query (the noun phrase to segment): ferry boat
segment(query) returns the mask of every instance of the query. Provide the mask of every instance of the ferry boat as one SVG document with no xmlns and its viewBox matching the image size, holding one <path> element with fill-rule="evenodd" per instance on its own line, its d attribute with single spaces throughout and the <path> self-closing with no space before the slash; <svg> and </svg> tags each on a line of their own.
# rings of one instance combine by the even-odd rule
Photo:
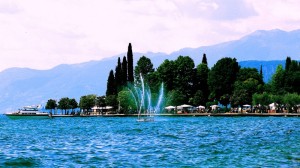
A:
<svg viewBox="0 0 300 168">
<path fill-rule="evenodd" d="M 5 114 L 6 116 L 12 119 L 25 118 L 38 118 L 36 119 L 44 118 L 48 118 L 50 117 L 48 113 L 44 112 L 40 112 L 38 109 L 39 106 L 26 106 L 21 109 L 20 108 L 17 112 L 7 113 Z"/>
</svg>

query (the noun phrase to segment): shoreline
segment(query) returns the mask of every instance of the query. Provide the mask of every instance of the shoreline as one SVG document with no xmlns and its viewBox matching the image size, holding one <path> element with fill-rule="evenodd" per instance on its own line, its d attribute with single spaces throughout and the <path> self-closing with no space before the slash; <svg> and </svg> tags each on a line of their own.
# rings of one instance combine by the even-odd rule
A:
<svg viewBox="0 0 300 168">
<path fill-rule="evenodd" d="M 179 117 L 300 117 L 300 113 L 198 113 L 178 114 L 169 114 L 165 113 L 167 114 L 154 114 L 154 116 L 160 116 Z M 52 118 L 67 117 L 136 117 L 139 115 L 137 114 L 105 114 L 103 115 L 52 115 Z"/>
</svg>

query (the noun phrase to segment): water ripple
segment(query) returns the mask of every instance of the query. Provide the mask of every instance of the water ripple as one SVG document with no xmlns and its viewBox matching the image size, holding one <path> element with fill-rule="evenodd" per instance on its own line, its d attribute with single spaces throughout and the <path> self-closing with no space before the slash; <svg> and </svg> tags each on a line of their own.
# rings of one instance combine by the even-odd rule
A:
<svg viewBox="0 0 300 168">
<path fill-rule="evenodd" d="M 22 166 L 31 167 L 300 167 L 300 144 L 298 140 L 300 139 L 299 118 L 282 118 L 236 117 L 232 118 L 214 117 L 158 117 L 155 122 L 143 123 L 136 122 L 136 118 L 57 118 L 50 120 L 12 120 L 2 117 L 0 121 L 0 167 L 18 167 Z"/>
</svg>

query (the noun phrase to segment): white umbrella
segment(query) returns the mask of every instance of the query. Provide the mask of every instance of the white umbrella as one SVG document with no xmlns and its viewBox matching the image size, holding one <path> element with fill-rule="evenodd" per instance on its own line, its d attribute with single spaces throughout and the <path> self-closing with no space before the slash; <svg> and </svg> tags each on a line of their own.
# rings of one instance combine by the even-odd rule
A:
<svg viewBox="0 0 300 168">
<path fill-rule="evenodd" d="M 198 106 L 199 109 L 205 109 L 205 106 L 200 106 L 202 105 Z"/>
<path fill-rule="evenodd" d="M 193 106 L 185 104 L 184 104 L 179 107 L 186 108 L 193 107 Z"/>
<path fill-rule="evenodd" d="M 219 106 L 217 105 L 211 105 L 210 108 L 211 106 L 212 110 L 216 110 Z"/>
<path fill-rule="evenodd" d="M 90 109 L 94 110 L 101 109 L 99 107 L 95 106 Z"/>
<path fill-rule="evenodd" d="M 169 106 L 165 107 L 165 109 L 170 110 L 171 109 L 175 109 L 175 107 L 173 106 Z"/>
<path fill-rule="evenodd" d="M 114 107 L 110 106 L 106 106 L 105 108 L 108 109 L 112 109 Z"/>
</svg>

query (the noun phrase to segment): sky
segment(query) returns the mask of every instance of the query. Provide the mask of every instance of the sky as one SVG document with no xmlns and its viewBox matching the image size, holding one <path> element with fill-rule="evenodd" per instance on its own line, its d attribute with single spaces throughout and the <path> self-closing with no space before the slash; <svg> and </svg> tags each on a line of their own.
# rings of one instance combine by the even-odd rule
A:
<svg viewBox="0 0 300 168">
<path fill-rule="evenodd" d="M 0 0 L 0 71 L 12 67 L 27 67 L 35 69 L 49 69 L 60 64 L 71 64 L 97 60 L 127 52 L 128 42 L 132 43 L 133 51 L 145 53 L 149 51 L 170 53 L 186 47 L 197 47 L 211 45 L 240 38 L 257 30 L 265 30 L 278 29 L 290 31 L 300 28 L 300 0 L 294 0 L 111 0 L 107 1 L 95 0 Z"/>
</svg>

